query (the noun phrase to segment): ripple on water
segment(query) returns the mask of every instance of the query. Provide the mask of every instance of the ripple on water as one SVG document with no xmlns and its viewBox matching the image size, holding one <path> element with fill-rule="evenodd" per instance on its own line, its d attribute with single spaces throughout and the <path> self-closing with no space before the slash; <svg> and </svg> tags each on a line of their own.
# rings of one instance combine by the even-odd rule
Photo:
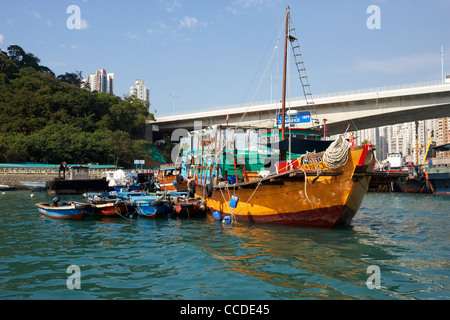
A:
<svg viewBox="0 0 450 320">
<path fill-rule="evenodd" d="M 391 194 L 368 194 L 350 227 L 329 230 L 239 223 L 235 226 L 224 226 L 210 218 L 185 220 L 163 219 L 155 220 L 149 219 L 95 218 L 91 217 L 81 221 L 55 221 L 38 214 L 34 203 L 52 199 L 43 193 L 30 200 L 28 192 L 14 191 L 11 197 L 3 197 L 0 215 L 0 298 L 5 299 L 271 299 L 449 299 L 449 278 L 448 199 L 430 196 Z M 367 268 L 372 265 L 380 266 L 381 273 L 381 289 L 369 290 L 366 285 Z M 75 264 L 81 268 L 81 290 L 68 290 L 66 283 L 69 275 L 66 268 Z"/>
</svg>

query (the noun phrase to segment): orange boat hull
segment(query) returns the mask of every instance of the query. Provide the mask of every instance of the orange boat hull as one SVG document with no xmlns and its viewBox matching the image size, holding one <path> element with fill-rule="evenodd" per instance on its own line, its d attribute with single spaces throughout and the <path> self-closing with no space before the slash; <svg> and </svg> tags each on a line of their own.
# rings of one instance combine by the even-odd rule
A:
<svg viewBox="0 0 450 320">
<path fill-rule="evenodd" d="M 211 197 L 207 197 L 205 188 L 197 184 L 196 195 L 207 199 L 207 206 L 213 211 L 218 211 L 222 216 L 231 216 L 238 221 L 245 221 L 258 223 L 331 228 L 342 225 L 349 224 L 358 210 L 367 191 L 371 177 L 363 174 L 373 170 L 375 160 L 370 145 L 350 148 L 348 162 L 343 166 L 337 169 L 327 171 L 331 175 L 312 176 L 306 176 L 306 168 L 294 169 L 260 183 L 254 180 L 251 185 L 246 184 L 214 187 Z M 231 208 L 229 195 L 236 195 L 239 199 L 235 208 Z M 312 169 L 310 163 L 307 169 Z M 317 153 L 315 157 L 322 155 Z"/>
</svg>

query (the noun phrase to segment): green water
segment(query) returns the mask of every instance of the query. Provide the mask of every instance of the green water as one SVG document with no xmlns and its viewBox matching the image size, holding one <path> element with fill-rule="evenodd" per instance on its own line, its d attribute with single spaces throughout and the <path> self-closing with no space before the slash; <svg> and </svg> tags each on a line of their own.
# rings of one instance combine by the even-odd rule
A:
<svg viewBox="0 0 450 320">
<path fill-rule="evenodd" d="M 450 197 L 431 195 L 391 194 L 368 194 L 350 226 L 333 230 L 239 223 L 235 226 L 222 225 L 211 218 L 184 220 L 135 218 L 128 220 L 120 217 L 108 218 L 89 217 L 80 221 L 55 221 L 39 214 L 34 203 L 51 201 L 52 197 L 43 192 L 35 192 L 33 199 L 28 191 L 8 191 L 0 194 L 0 299 L 30 300 L 39 299 L 150 299 L 225 300 L 356 299 L 450 299 L 449 261 L 449 209 Z M 68 280 L 73 274 L 66 269 L 72 265 L 78 266 L 80 289 L 68 289 Z M 370 289 L 366 283 L 372 272 L 368 273 L 369 266 L 378 266 L 380 286 Z M 82 200 L 82 196 L 62 196 L 62 200 Z"/>
</svg>

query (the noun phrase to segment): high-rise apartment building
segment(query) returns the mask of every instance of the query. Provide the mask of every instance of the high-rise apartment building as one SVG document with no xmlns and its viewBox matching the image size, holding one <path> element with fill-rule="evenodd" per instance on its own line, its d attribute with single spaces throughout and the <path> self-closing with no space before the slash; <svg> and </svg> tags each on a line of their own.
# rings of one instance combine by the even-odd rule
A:
<svg viewBox="0 0 450 320">
<path fill-rule="evenodd" d="M 445 144 L 450 143 L 450 117 L 447 117 L 443 118 L 435 119 L 435 129 L 436 127 L 435 137 L 436 145 L 441 145 Z M 450 151 L 443 151 L 436 155 L 440 157 L 446 157 L 444 158 L 450 157 Z"/>
<path fill-rule="evenodd" d="M 135 81 L 135 86 L 130 87 L 130 96 L 133 96 L 141 100 L 146 101 L 150 103 L 150 90 L 146 87 L 144 85 L 144 80 L 139 80 L 139 79 Z"/>
<path fill-rule="evenodd" d="M 96 91 L 97 92 L 104 92 L 109 94 L 113 94 L 114 73 L 107 73 L 105 69 L 100 69 L 94 74 L 90 74 L 87 78 L 82 81 L 81 87 L 88 89 L 92 92 Z"/>
<path fill-rule="evenodd" d="M 425 156 L 426 150 L 432 134 L 434 133 L 432 140 L 438 145 L 450 142 L 450 118 L 442 118 L 440 119 L 426 120 L 418 121 L 416 127 L 416 122 L 409 122 L 375 128 L 360 130 L 353 132 L 356 144 L 362 144 L 363 141 L 369 141 L 376 145 L 376 158 L 380 161 L 386 159 L 388 153 L 401 153 L 404 157 L 409 156 L 415 164 L 421 165 Z M 332 140 L 338 139 L 336 135 L 329 138 Z"/>
</svg>

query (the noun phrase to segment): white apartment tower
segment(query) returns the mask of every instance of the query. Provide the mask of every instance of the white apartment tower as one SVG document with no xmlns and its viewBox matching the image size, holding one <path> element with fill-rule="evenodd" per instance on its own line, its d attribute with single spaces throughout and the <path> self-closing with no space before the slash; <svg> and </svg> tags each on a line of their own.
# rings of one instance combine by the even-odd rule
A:
<svg viewBox="0 0 450 320">
<path fill-rule="evenodd" d="M 133 96 L 141 100 L 146 101 L 150 103 L 150 90 L 146 87 L 144 85 L 144 80 L 139 80 L 139 79 L 135 81 L 135 86 L 130 87 L 130 96 Z"/>
</svg>

